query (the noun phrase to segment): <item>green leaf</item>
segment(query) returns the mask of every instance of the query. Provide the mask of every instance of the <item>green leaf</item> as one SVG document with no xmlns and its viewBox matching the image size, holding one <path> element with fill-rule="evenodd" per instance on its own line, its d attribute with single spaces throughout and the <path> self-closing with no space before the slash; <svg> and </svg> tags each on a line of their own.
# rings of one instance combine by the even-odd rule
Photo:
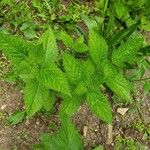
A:
<svg viewBox="0 0 150 150">
<path fill-rule="evenodd" d="M 70 92 L 68 83 L 64 73 L 54 64 L 48 64 L 50 65 L 46 65 L 40 68 L 39 73 L 37 76 L 37 80 L 42 84 L 48 88 L 49 88 L 55 91 L 60 92 L 64 94 L 70 95 Z"/>
<path fill-rule="evenodd" d="M 72 124 L 70 120 L 70 119 L 66 118 L 68 117 L 66 115 L 62 121 L 62 126 L 60 130 L 56 136 L 56 134 L 52 136 L 48 135 L 49 134 L 44 134 L 42 137 L 42 141 L 40 145 L 35 146 L 33 149 L 36 150 L 40 150 L 42 147 L 42 150 L 82 150 L 84 149 L 84 145 L 80 136 L 75 128 Z"/>
<path fill-rule="evenodd" d="M 99 66 L 103 64 L 107 57 L 108 51 L 108 46 L 104 38 L 96 32 L 94 30 L 90 30 L 89 33 L 89 52 L 92 59 L 95 64 Z"/>
<path fill-rule="evenodd" d="M 116 13 L 119 19 L 120 19 L 125 15 L 127 11 L 125 6 L 120 0 L 119 2 L 115 2 L 114 6 L 115 10 Z"/>
<path fill-rule="evenodd" d="M 34 44 L 32 44 L 29 42 L 17 37 L 0 32 L 0 48 L 5 54 L 14 64 L 16 64 L 20 63 L 20 61 L 24 60 L 28 57 L 27 56 L 28 51 L 34 47 Z"/>
<path fill-rule="evenodd" d="M 76 87 L 75 92 L 78 96 L 80 96 L 84 95 L 87 91 L 87 90 L 86 86 L 84 82 L 80 82 Z"/>
<path fill-rule="evenodd" d="M 96 68 L 95 67 L 94 63 L 91 59 L 87 59 L 87 60 L 83 62 L 83 69 L 84 75 L 84 79 L 88 80 L 91 79 L 92 76 L 95 75 Z"/>
<path fill-rule="evenodd" d="M 63 32 L 60 32 L 58 39 L 62 41 L 65 45 L 66 46 L 70 48 L 74 49 L 74 41 L 72 37 L 65 32 L 61 31 Z"/>
<path fill-rule="evenodd" d="M 50 64 L 48 63 L 55 62 L 57 59 L 58 53 L 56 41 L 54 34 L 51 28 L 49 28 L 42 36 L 40 40 L 40 43 L 43 43 L 43 47 L 45 51 L 45 63 Z"/>
<path fill-rule="evenodd" d="M 131 92 L 133 89 L 133 85 L 127 80 L 126 79 L 122 74 L 120 74 L 114 66 L 108 63 L 106 63 L 106 65 L 104 67 L 105 82 L 112 91 L 117 95 L 124 100 L 129 101 L 133 100 L 132 99 L 131 96 Z"/>
<path fill-rule="evenodd" d="M 81 97 L 74 95 L 72 96 L 74 97 L 64 97 L 62 102 L 61 107 L 59 114 L 59 115 L 62 119 L 63 118 L 65 114 L 66 115 L 70 117 L 75 113 L 81 104 L 82 100 Z"/>
<path fill-rule="evenodd" d="M 86 98 L 87 96 L 86 100 L 88 105 L 92 112 L 96 114 L 101 120 L 109 124 L 113 123 L 112 122 L 112 112 L 111 107 L 106 97 L 101 93 L 88 92 Z"/>
<path fill-rule="evenodd" d="M 104 147 L 101 145 L 99 145 L 99 146 L 93 149 L 94 150 L 104 150 Z"/>
<path fill-rule="evenodd" d="M 35 80 L 31 80 L 27 83 L 26 84 L 24 91 L 24 98 L 25 108 L 28 116 L 30 117 L 32 116 L 37 112 L 43 107 L 43 103 L 44 101 L 48 101 L 49 97 L 49 90 L 42 85 L 36 80 L 34 79 Z"/>
<path fill-rule="evenodd" d="M 69 79 L 70 83 L 75 84 L 75 85 L 81 80 L 82 76 L 82 65 L 80 61 L 76 59 L 72 56 L 69 54 L 64 53 L 63 58 L 63 63 L 65 71 L 66 74 L 68 79 Z"/>
<path fill-rule="evenodd" d="M 14 69 L 16 73 L 20 78 L 22 80 L 25 82 L 28 82 L 28 80 L 33 79 L 34 79 L 37 73 L 37 69 L 32 66 L 27 62 L 26 61 L 22 61 L 18 64 L 16 64 Z"/>
<path fill-rule="evenodd" d="M 51 111 L 55 103 L 56 99 L 55 95 L 51 92 L 50 94 L 49 92 L 49 98 L 48 99 L 43 101 L 43 108 L 47 111 Z"/>
<path fill-rule="evenodd" d="M 150 91 L 150 82 L 145 82 L 144 87 L 145 92 L 146 91 Z"/>
<path fill-rule="evenodd" d="M 131 36 L 133 32 L 136 31 L 137 28 L 139 24 L 139 21 L 130 27 L 126 29 L 120 31 L 115 34 L 109 39 L 108 38 L 108 43 L 112 46 L 114 46 L 121 42 L 121 41 L 126 39 L 129 38 L 130 34 Z"/>
<path fill-rule="evenodd" d="M 89 50 L 88 46 L 84 43 L 84 37 L 82 36 L 80 37 L 76 40 L 75 39 L 74 46 L 74 50 L 79 53 L 87 52 Z"/>
<path fill-rule="evenodd" d="M 138 53 L 137 53 L 144 44 L 144 42 L 143 38 L 139 37 L 136 37 L 132 39 L 130 38 L 117 49 L 113 51 L 112 55 L 112 59 L 113 63 L 117 65 L 118 66 L 124 66 L 124 63 L 127 62 L 133 61 L 136 57 Z"/>
<path fill-rule="evenodd" d="M 20 110 L 16 111 L 11 115 L 8 117 L 8 121 L 13 125 L 17 124 L 21 122 L 22 122 L 22 121 L 25 116 L 25 112 L 23 111 L 18 111 Z"/>
<path fill-rule="evenodd" d="M 88 51 L 88 47 L 84 42 L 84 37 L 82 36 L 80 37 L 76 40 L 75 40 L 65 32 L 60 32 L 60 34 L 58 38 L 59 39 L 66 45 L 64 46 L 68 46 L 67 47 L 72 49 L 75 50 L 75 51 L 80 53 Z"/>
</svg>

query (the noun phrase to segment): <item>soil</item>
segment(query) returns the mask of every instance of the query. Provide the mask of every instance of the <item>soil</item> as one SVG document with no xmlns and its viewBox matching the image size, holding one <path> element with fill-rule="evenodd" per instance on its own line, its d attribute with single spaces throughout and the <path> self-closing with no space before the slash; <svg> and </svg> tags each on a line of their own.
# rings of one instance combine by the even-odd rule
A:
<svg viewBox="0 0 150 150">
<path fill-rule="evenodd" d="M 16 148 L 19 150 L 28 150 L 32 149 L 32 144 L 39 143 L 40 139 L 40 135 L 44 132 L 55 132 L 56 130 L 49 127 L 51 123 L 56 124 L 59 128 L 59 120 L 56 112 L 51 115 L 40 113 L 30 119 L 26 118 L 22 123 L 13 126 L 9 124 L 6 118 L 10 115 L 16 110 L 20 110 L 23 109 L 22 92 L 19 88 L 4 81 L 0 81 L 0 150 L 13 150 Z M 134 140 L 138 141 L 143 144 L 150 150 L 150 141 L 149 137 L 145 137 L 145 132 L 139 131 L 134 127 L 140 120 L 139 115 L 134 106 L 128 106 L 129 110 L 123 115 L 117 113 L 117 108 L 121 108 L 126 106 L 115 105 L 113 110 L 114 116 L 112 136 L 113 138 L 111 143 L 107 145 L 108 139 L 108 125 L 100 121 L 95 115 L 91 113 L 87 105 L 83 104 L 78 110 L 76 114 L 74 115 L 72 120 L 83 138 L 85 147 L 85 150 L 90 150 L 94 147 L 100 144 L 104 145 L 106 150 L 116 150 L 115 145 L 117 135 L 118 136 L 133 138 Z M 142 100 L 140 106 L 141 112 L 143 115 L 144 119 L 150 128 L 150 105 L 149 98 L 150 100 L 150 95 L 142 96 L 142 89 L 138 88 L 137 94 L 138 100 Z"/>
</svg>

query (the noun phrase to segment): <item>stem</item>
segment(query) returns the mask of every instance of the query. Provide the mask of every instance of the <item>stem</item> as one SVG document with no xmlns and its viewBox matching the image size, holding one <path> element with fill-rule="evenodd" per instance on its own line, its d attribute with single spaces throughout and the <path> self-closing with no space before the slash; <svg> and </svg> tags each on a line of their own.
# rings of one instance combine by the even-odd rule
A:
<svg viewBox="0 0 150 150">
<path fill-rule="evenodd" d="M 150 80 L 150 77 L 146 78 L 143 78 L 135 80 L 133 81 L 139 81 Z"/>
</svg>

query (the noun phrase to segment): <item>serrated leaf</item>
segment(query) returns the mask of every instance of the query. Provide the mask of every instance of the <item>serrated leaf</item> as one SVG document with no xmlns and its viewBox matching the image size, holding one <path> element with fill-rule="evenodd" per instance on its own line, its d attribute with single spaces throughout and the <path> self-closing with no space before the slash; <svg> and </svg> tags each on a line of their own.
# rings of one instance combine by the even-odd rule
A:
<svg viewBox="0 0 150 150">
<path fill-rule="evenodd" d="M 107 58 L 108 50 L 108 46 L 104 38 L 96 32 L 94 30 L 90 30 L 89 33 L 89 52 L 92 59 L 95 64 L 99 66 L 103 66 L 102 65 L 106 59 Z"/>
<path fill-rule="evenodd" d="M 60 117 L 63 118 L 65 114 L 66 115 L 70 117 L 75 113 L 81 104 L 82 100 L 81 97 L 74 95 L 72 96 L 74 97 L 67 97 L 63 98 L 62 105 L 61 103 L 61 108 L 59 114 Z"/>
<path fill-rule="evenodd" d="M 67 118 L 67 115 L 62 121 L 62 126 L 60 130 L 56 136 L 56 134 L 53 136 L 47 135 L 49 134 L 44 134 L 42 137 L 42 142 L 39 146 L 35 146 L 34 149 L 35 150 L 39 150 L 42 146 L 42 150 L 83 150 L 84 148 L 84 146 L 81 138 L 74 126 L 72 124 L 70 120 L 70 119 Z"/>
<path fill-rule="evenodd" d="M 34 44 L 32 44 L 29 42 L 17 37 L 0 32 L 0 48 L 11 61 L 15 64 L 17 64 L 21 62 L 19 61 L 25 60 L 27 56 L 27 52 L 34 47 Z"/>
<path fill-rule="evenodd" d="M 48 64 L 50 65 L 46 65 L 42 67 L 39 71 L 39 74 L 37 76 L 37 80 L 42 84 L 48 88 L 49 88 L 55 91 L 60 92 L 64 94 L 70 95 L 70 92 L 68 83 L 64 73 L 54 64 Z"/>
<path fill-rule="evenodd" d="M 25 115 L 25 112 L 23 111 L 15 111 L 13 114 L 8 117 L 8 121 L 13 125 L 20 123 L 23 119 Z"/>
<path fill-rule="evenodd" d="M 63 56 L 63 63 L 65 71 L 66 74 L 68 79 L 69 79 L 70 83 L 75 84 L 75 85 L 81 80 L 82 76 L 82 65 L 80 61 L 76 59 L 72 56 L 70 54 L 66 54 L 66 52 Z"/>
<path fill-rule="evenodd" d="M 106 97 L 101 93 L 88 92 L 86 96 L 86 101 L 88 105 L 92 112 L 96 114 L 101 120 L 109 124 L 113 123 L 112 122 L 112 111 L 109 103 Z"/>
<path fill-rule="evenodd" d="M 129 101 L 133 100 L 132 99 L 131 96 L 131 92 L 133 89 L 132 84 L 127 80 L 126 79 L 122 74 L 120 74 L 114 66 L 108 63 L 104 66 L 104 70 L 105 82 L 112 91 L 117 95 L 124 100 Z"/>
<path fill-rule="evenodd" d="M 24 98 L 25 108 L 28 116 L 30 117 L 32 116 L 37 112 L 43 107 L 43 101 L 48 101 L 49 97 L 49 90 L 42 85 L 36 80 L 34 79 L 35 80 L 31 80 L 27 83 L 26 84 L 24 91 Z"/>
<path fill-rule="evenodd" d="M 51 28 L 49 28 L 42 36 L 40 40 L 40 43 L 43 43 L 43 47 L 45 51 L 45 63 L 50 64 L 48 63 L 54 62 L 56 61 L 58 54 L 57 46 L 55 37 L 53 32 Z"/>
<path fill-rule="evenodd" d="M 143 38 L 138 37 L 131 39 L 129 38 L 125 43 L 121 44 L 121 46 L 117 49 L 113 51 L 112 55 L 112 59 L 113 63 L 117 65 L 118 66 L 123 66 L 125 62 L 128 62 L 134 59 L 135 58 L 136 58 L 138 50 L 143 47 L 144 42 Z"/>
<path fill-rule="evenodd" d="M 25 82 L 29 82 L 27 81 L 36 77 L 34 76 L 38 73 L 37 72 L 36 68 L 35 68 L 32 66 L 26 61 L 21 61 L 20 63 L 15 65 L 15 69 L 14 69 L 16 73 L 20 78 L 22 80 Z"/>
</svg>

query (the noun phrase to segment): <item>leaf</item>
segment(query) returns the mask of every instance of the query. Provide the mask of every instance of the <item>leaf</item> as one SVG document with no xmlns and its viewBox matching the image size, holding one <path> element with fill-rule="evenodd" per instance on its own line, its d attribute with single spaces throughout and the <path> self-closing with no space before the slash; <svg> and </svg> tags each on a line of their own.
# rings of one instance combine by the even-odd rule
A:
<svg viewBox="0 0 150 150">
<path fill-rule="evenodd" d="M 76 40 L 75 39 L 74 46 L 74 50 L 79 53 L 87 52 L 89 50 L 88 46 L 84 43 L 84 38 L 85 37 L 81 36 Z"/>
<path fill-rule="evenodd" d="M 144 90 L 150 92 L 150 82 L 145 82 L 144 86 Z"/>
<path fill-rule="evenodd" d="M 20 61 L 24 60 L 28 57 L 27 56 L 28 51 L 34 47 L 34 44 L 32 44 L 29 42 L 17 37 L 0 32 L 0 48 L 5 54 L 14 64 L 16 64 L 20 63 Z"/>
<path fill-rule="evenodd" d="M 65 114 L 66 115 L 70 117 L 75 113 L 81 104 L 82 100 L 81 97 L 74 95 L 71 97 L 67 97 L 63 98 L 62 105 L 61 103 L 61 108 L 59 114 L 60 117 L 63 118 Z"/>
<path fill-rule="evenodd" d="M 25 116 L 25 112 L 23 111 L 18 111 L 20 110 L 16 111 L 11 115 L 8 117 L 8 121 L 12 124 L 11 125 L 19 124 L 18 123 L 22 122 L 22 121 Z"/>
<path fill-rule="evenodd" d="M 115 2 L 114 5 L 115 11 L 119 19 L 121 19 L 126 13 L 127 12 L 126 9 L 125 5 L 120 1 L 119 2 Z"/>
<path fill-rule="evenodd" d="M 42 136 L 42 140 L 41 144 L 34 147 L 34 150 L 40 150 L 41 147 L 42 149 L 43 150 L 83 150 L 84 148 L 83 142 L 80 136 L 73 125 L 72 124 L 70 120 L 70 119 L 67 118 L 67 115 L 62 121 L 62 126 L 60 130 L 56 136 L 56 134 L 52 136 L 48 135 L 49 134 L 45 134 Z"/>
<path fill-rule="evenodd" d="M 136 31 L 137 28 L 140 22 L 139 21 L 130 27 L 126 29 L 120 31 L 115 34 L 109 39 L 108 38 L 108 43 L 112 46 L 114 46 L 121 42 L 121 41 L 126 39 L 129 38 L 130 35 L 135 31 Z"/>
<path fill-rule="evenodd" d="M 58 53 L 56 41 L 54 34 L 51 28 L 49 28 L 42 36 L 40 40 L 40 43 L 43 43 L 43 47 L 45 51 L 45 63 L 50 64 L 48 63 L 55 62 L 57 59 Z"/>
<path fill-rule="evenodd" d="M 80 82 L 76 87 L 75 89 L 75 93 L 79 96 L 81 96 L 85 94 L 87 92 L 87 88 L 84 82 Z"/>
<path fill-rule="evenodd" d="M 99 146 L 93 149 L 94 150 L 104 150 L 104 147 L 101 145 L 99 145 Z"/>
<path fill-rule="evenodd" d="M 84 43 L 84 39 L 83 36 L 81 36 L 76 40 L 75 40 L 65 32 L 60 32 L 60 34 L 59 38 L 65 45 L 66 46 L 69 48 L 70 48 L 76 51 L 77 52 L 81 53 L 84 52 L 88 51 L 88 46 Z"/>
<path fill-rule="evenodd" d="M 54 64 L 49 64 L 44 66 L 39 69 L 39 74 L 37 76 L 37 80 L 42 84 L 48 88 L 49 88 L 55 91 L 60 92 L 64 94 L 70 95 L 70 92 L 68 83 L 64 73 Z"/>
<path fill-rule="evenodd" d="M 72 37 L 65 32 L 61 31 L 63 32 L 60 32 L 58 39 L 62 41 L 65 45 L 66 46 L 70 48 L 74 49 L 74 41 Z"/>
<path fill-rule="evenodd" d="M 106 63 L 104 67 L 104 70 L 105 82 L 112 91 L 117 95 L 124 100 L 129 101 L 133 100 L 132 99 L 131 96 L 131 92 L 133 89 L 133 85 L 120 74 L 114 66 L 108 63 Z"/>
<path fill-rule="evenodd" d="M 89 52 L 92 59 L 95 64 L 99 66 L 102 65 L 105 60 L 106 60 L 108 52 L 108 46 L 104 38 L 96 32 L 92 30 L 90 30 L 89 33 Z"/>
<path fill-rule="evenodd" d="M 25 61 L 21 61 L 20 63 L 15 65 L 15 69 L 14 69 L 16 73 L 20 78 L 22 80 L 25 82 L 28 82 L 28 80 L 33 79 L 34 79 L 37 73 L 37 72 L 36 68 L 35 68 L 29 64 L 29 63 Z"/>
<path fill-rule="evenodd" d="M 82 65 L 80 61 L 76 59 L 72 56 L 70 54 L 64 53 L 63 58 L 63 63 L 66 75 L 70 82 L 71 83 L 76 85 L 82 78 Z"/>
<path fill-rule="evenodd" d="M 118 66 L 123 66 L 125 62 L 133 61 L 134 58 L 136 58 L 138 50 L 140 50 L 141 47 L 142 49 L 142 47 L 144 43 L 144 42 L 143 38 L 139 37 L 136 37 L 132 39 L 130 38 L 117 49 L 113 51 L 112 55 L 112 59 L 113 63 L 117 65 Z"/>
<path fill-rule="evenodd" d="M 32 116 L 37 112 L 43 107 L 43 101 L 48 101 L 49 97 L 49 90 L 42 85 L 36 80 L 34 79 L 35 80 L 31 80 L 27 83 L 26 84 L 24 91 L 24 99 L 25 107 L 28 117 L 31 117 Z"/>
<path fill-rule="evenodd" d="M 81 16 L 82 18 L 89 30 L 93 30 L 98 31 L 99 29 L 99 27 L 97 21 L 95 19 L 91 19 L 87 16 L 83 14 L 81 14 Z"/>
<path fill-rule="evenodd" d="M 86 96 L 86 101 L 88 105 L 92 112 L 96 114 L 101 120 L 109 124 L 113 123 L 112 122 L 112 112 L 109 102 L 108 102 L 106 97 L 101 93 L 88 92 Z"/>
<path fill-rule="evenodd" d="M 53 105 L 54 105 L 56 100 L 55 96 L 52 92 L 50 93 L 49 94 L 49 98 L 47 100 L 43 100 L 43 108 L 47 111 L 51 111 L 53 107 Z"/>
</svg>

